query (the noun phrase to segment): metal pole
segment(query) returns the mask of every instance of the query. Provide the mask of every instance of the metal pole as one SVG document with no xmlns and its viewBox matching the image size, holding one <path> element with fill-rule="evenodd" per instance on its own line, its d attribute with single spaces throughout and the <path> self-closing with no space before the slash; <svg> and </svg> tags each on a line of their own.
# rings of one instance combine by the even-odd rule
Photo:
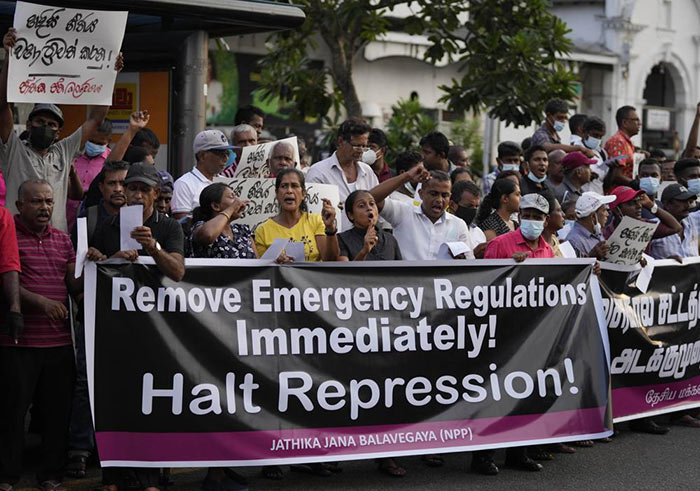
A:
<svg viewBox="0 0 700 491">
<path fill-rule="evenodd" d="M 186 38 L 181 52 L 182 56 L 176 68 L 174 95 L 174 112 L 175 116 L 172 135 L 174 140 L 173 150 L 175 154 L 171 160 L 174 164 L 172 169 L 175 179 L 190 170 L 194 165 L 194 158 L 192 146 L 196 134 L 204 129 L 206 124 L 205 91 L 208 63 L 208 34 L 204 31 L 196 31 Z"/>
<path fill-rule="evenodd" d="M 493 133 L 494 129 L 493 119 L 487 114 L 485 116 L 483 146 L 483 158 L 482 162 L 483 168 L 483 176 L 485 177 L 489 173 L 493 156 L 492 154 L 494 137 Z"/>
</svg>

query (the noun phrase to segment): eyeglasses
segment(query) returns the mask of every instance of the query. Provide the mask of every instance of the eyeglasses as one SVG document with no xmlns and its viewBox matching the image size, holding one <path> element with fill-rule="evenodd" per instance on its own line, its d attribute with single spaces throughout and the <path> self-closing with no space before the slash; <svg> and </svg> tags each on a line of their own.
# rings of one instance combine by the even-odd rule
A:
<svg viewBox="0 0 700 491">
<path fill-rule="evenodd" d="M 229 154 L 229 151 L 224 149 L 213 149 L 207 151 L 219 157 L 226 158 L 228 158 Z"/>
<path fill-rule="evenodd" d="M 347 142 L 352 148 L 355 151 L 363 151 L 369 149 L 367 148 L 371 148 L 368 145 L 360 144 L 355 145 L 350 142 Z"/>
</svg>

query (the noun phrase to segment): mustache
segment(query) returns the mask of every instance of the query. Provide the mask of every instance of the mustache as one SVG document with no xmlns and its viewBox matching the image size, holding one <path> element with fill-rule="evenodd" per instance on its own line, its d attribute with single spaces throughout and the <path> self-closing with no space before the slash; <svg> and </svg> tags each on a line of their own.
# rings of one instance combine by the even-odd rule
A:
<svg viewBox="0 0 700 491">
<path fill-rule="evenodd" d="M 44 211 L 41 211 L 37 213 L 37 217 L 50 217 L 50 214 L 48 212 Z"/>
</svg>

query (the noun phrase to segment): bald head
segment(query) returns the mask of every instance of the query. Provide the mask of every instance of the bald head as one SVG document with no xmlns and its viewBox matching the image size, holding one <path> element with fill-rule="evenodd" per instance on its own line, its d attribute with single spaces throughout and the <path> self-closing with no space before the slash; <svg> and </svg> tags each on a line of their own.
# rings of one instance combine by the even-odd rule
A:
<svg viewBox="0 0 700 491">
<path fill-rule="evenodd" d="M 283 169 L 288 168 L 292 168 L 296 167 L 294 146 L 288 142 L 279 142 L 272 148 L 269 159 L 270 171 L 270 177 L 274 177 Z"/>
<path fill-rule="evenodd" d="M 548 155 L 549 165 L 547 174 L 550 180 L 556 184 L 558 184 L 562 182 L 564 176 L 563 171 L 563 167 L 561 164 L 562 160 L 567 153 L 562 150 L 558 149 L 551 151 Z"/>
</svg>

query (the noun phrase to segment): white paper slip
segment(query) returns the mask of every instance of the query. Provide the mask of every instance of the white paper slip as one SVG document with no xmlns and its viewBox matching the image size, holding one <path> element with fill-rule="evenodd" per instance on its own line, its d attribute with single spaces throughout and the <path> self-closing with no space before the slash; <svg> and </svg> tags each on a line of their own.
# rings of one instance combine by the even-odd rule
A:
<svg viewBox="0 0 700 491">
<path fill-rule="evenodd" d="M 287 256 L 293 259 L 295 263 L 301 263 L 306 262 L 305 255 L 305 248 L 303 242 L 289 242 L 286 247 L 285 250 Z"/>
<path fill-rule="evenodd" d="M 88 248 L 87 231 L 87 220 L 85 217 L 77 218 L 77 244 L 75 270 L 75 278 L 79 278 L 81 276 Z"/>
<path fill-rule="evenodd" d="M 446 242 L 441 245 L 438 251 L 437 259 L 453 259 L 461 254 L 465 254 L 466 257 L 470 251 L 470 248 L 463 242 Z"/>
<path fill-rule="evenodd" d="M 642 293 L 646 293 L 648 289 L 649 284 L 653 274 L 654 268 L 654 258 L 643 253 L 642 257 L 646 260 L 646 266 L 642 268 L 636 280 L 636 286 Z"/>
<path fill-rule="evenodd" d="M 562 242 L 559 246 L 559 250 L 563 257 L 566 258 L 576 258 L 577 256 L 575 251 L 572 245 L 568 242 Z"/>
<path fill-rule="evenodd" d="M 276 260 L 285 248 L 289 242 L 289 239 L 276 238 L 270 246 L 260 258 L 263 259 Z"/>
<path fill-rule="evenodd" d="M 142 245 L 132 238 L 131 237 L 131 233 L 135 228 L 143 225 L 143 205 L 133 205 L 120 208 L 120 250 L 138 250 L 142 249 Z"/>
</svg>

